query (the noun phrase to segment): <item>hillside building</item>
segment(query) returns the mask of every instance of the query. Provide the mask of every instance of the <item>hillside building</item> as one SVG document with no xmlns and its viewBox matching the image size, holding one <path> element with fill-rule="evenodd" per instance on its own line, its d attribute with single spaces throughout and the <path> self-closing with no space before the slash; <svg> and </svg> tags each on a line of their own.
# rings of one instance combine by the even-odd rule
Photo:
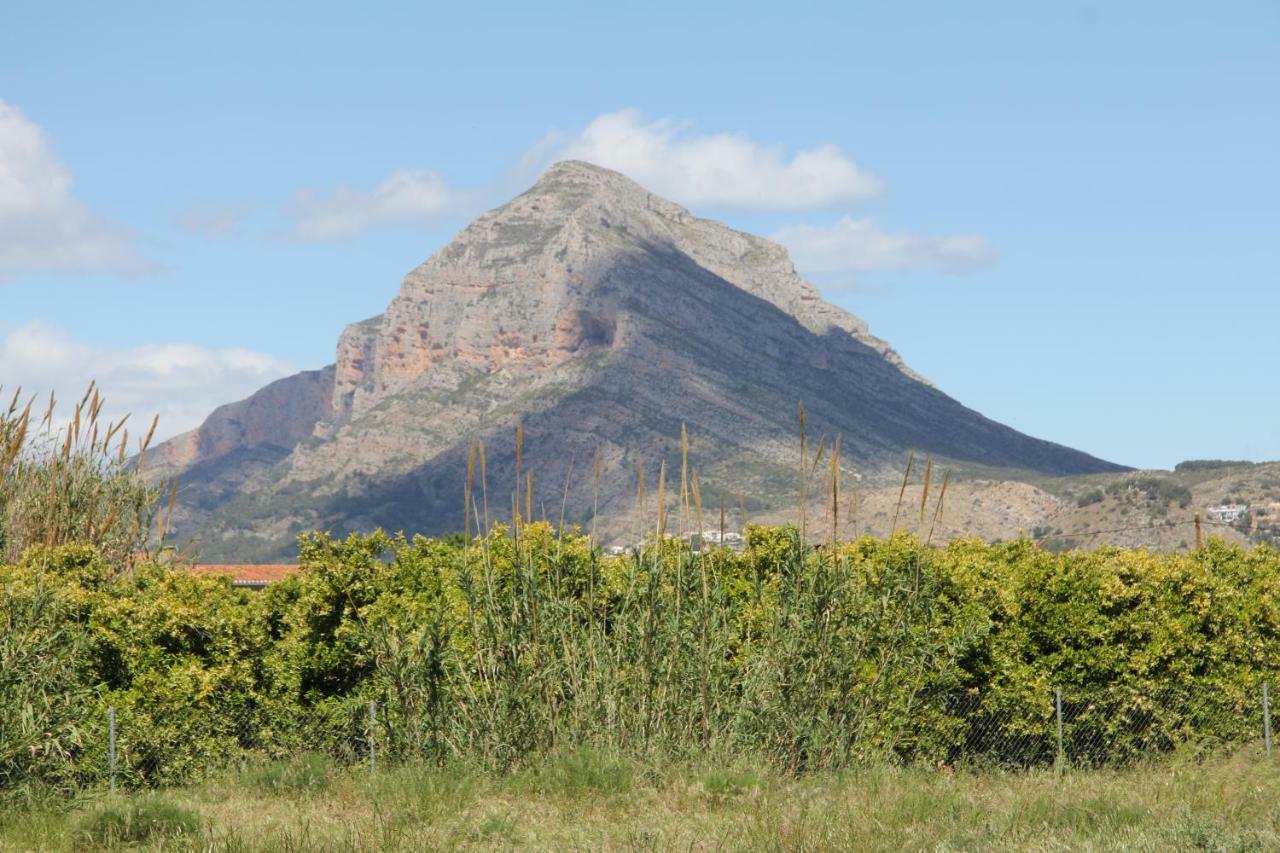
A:
<svg viewBox="0 0 1280 853">
<path fill-rule="evenodd" d="M 1235 523 L 1248 511 L 1249 507 L 1247 504 L 1225 504 L 1220 506 L 1211 507 L 1206 510 L 1207 515 L 1212 519 L 1221 522 L 1229 524 Z"/>
</svg>

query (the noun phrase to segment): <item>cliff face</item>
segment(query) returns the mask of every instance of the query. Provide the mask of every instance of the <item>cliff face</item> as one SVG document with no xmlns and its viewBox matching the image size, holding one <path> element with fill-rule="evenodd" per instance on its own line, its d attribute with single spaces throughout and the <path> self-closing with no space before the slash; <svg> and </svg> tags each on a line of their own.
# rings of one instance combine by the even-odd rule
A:
<svg viewBox="0 0 1280 853">
<path fill-rule="evenodd" d="M 795 271 L 781 246 L 694 216 L 616 173 L 581 162 L 553 165 L 531 190 L 475 221 L 407 278 L 384 314 L 349 326 L 340 338 L 335 366 L 278 382 L 245 401 L 219 410 L 198 430 L 161 446 L 157 472 L 184 474 L 183 531 L 197 534 L 208 554 L 263 558 L 288 549 L 292 534 L 315 527 L 341 530 L 378 526 L 426 532 L 460 528 L 467 451 L 473 437 L 485 440 L 488 476 L 508 506 L 514 475 L 514 424 L 525 424 L 524 471 L 532 471 L 554 513 L 581 520 L 594 502 L 592 459 L 602 455 L 602 511 L 617 519 L 630 509 L 637 465 L 648 468 L 652 484 L 660 459 L 672 460 L 682 423 L 687 423 L 706 496 L 743 493 L 760 506 L 792 500 L 797 402 L 804 401 L 813 436 L 841 434 L 845 458 L 864 472 L 880 470 L 910 449 L 963 463 L 1058 474 L 1113 470 L 1117 467 L 1067 448 L 1025 436 L 965 408 L 910 371 L 895 352 L 850 314 L 826 303 Z"/>
<path fill-rule="evenodd" d="M 333 405 L 334 367 L 330 366 L 321 370 L 305 371 L 269 384 L 246 399 L 218 407 L 199 428 L 177 436 L 148 452 L 147 469 L 158 477 L 170 477 L 179 474 L 202 462 L 218 459 L 236 451 L 265 448 L 287 453 L 312 434 L 321 419 L 328 417 Z"/>
</svg>

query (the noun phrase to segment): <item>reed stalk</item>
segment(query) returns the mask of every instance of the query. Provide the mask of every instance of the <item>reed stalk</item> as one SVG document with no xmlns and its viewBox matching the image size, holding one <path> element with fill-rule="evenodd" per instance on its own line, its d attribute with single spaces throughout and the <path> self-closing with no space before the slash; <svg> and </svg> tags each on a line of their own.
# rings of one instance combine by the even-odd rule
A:
<svg viewBox="0 0 1280 853">
<path fill-rule="evenodd" d="M 917 531 L 923 529 L 928 501 L 932 473 L 933 461 L 931 456 L 927 458 L 923 481 L 921 502 L 920 507 L 920 516 Z"/>
<path fill-rule="evenodd" d="M 942 516 L 947 489 L 949 484 L 950 474 L 949 470 L 944 473 L 943 482 L 938 497 L 933 518 L 926 541 L 926 545 L 931 544 L 935 529 L 939 520 Z"/>
<path fill-rule="evenodd" d="M 127 458 L 126 420 L 104 424 L 102 414 L 106 400 L 95 382 L 90 384 L 62 426 L 57 425 L 57 395 L 51 393 L 40 421 L 35 423 L 35 396 L 24 402 L 21 388 L 14 391 L 7 409 L 0 409 L 0 562 L 11 561 L 33 544 L 55 547 L 73 542 L 94 544 L 119 567 L 132 563 L 132 555 L 156 544 L 147 537 L 156 515 L 160 489 L 148 483 L 140 473 L 145 441 L 137 458 Z M 113 446 L 119 435 L 119 447 Z"/>
<path fill-rule="evenodd" d="M 914 452 L 909 452 L 901 486 L 890 530 L 890 536 L 896 533 L 898 520 L 914 460 Z"/>
</svg>

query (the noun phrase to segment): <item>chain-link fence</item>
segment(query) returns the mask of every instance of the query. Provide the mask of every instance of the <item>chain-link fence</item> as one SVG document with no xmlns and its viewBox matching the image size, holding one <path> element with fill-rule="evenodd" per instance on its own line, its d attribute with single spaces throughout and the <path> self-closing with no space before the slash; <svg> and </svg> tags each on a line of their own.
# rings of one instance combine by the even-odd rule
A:
<svg viewBox="0 0 1280 853">
<path fill-rule="evenodd" d="M 265 709 L 249 707 L 234 711 L 155 707 L 106 706 L 75 727 L 74 737 L 61 746 L 69 771 L 65 782 L 81 787 L 101 784 L 113 790 L 179 785 L 231 766 L 263 765 L 321 753 L 340 765 L 379 767 L 387 758 L 395 759 L 392 734 L 384 717 L 384 705 L 354 698 L 322 709 L 313 709 L 307 726 L 295 720 L 274 719 Z"/>
<path fill-rule="evenodd" d="M 1258 740 L 1270 750 L 1269 687 L 1263 683 L 1256 691 L 1216 689 L 1199 692 L 1179 685 L 1150 689 L 1121 688 L 1075 689 L 1054 688 L 1013 702 L 1006 697 L 995 703 L 979 692 L 952 698 L 950 711 L 961 722 L 961 732 L 948 751 L 947 762 L 1017 768 L 1054 765 L 1080 768 L 1124 765 L 1163 756 L 1180 749 L 1206 750 Z"/>
<path fill-rule="evenodd" d="M 1051 688 L 1013 698 L 975 692 L 941 696 L 943 730 L 932 734 L 927 748 L 918 742 L 899 744 L 893 756 L 905 763 L 1011 770 L 1052 767 L 1082 769 L 1113 767 L 1160 759 L 1178 751 L 1208 752 L 1252 743 L 1271 754 L 1272 713 L 1270 684 L 1262 683 L 1255 689 L 1196 690 L 1179 684 L 1152 689 L 1113 687 L 1090 689 Z M 325 743 L 297 743 L 292 750 L 240 750 L 239 745 L 267 742 L 266 733 L 249 731 L 250 719 L 222 721 L 228 751 L 237 750 L 240 756 L 279 759 L 324 750 L 340 762 L 374 771 L 388 763 L 413 758 L 397 754 L 394 714 L 377 702 L 353 701 L 345 704 L 323 728 L 331 734 Z M 101 719 L 86 726 L 84 732 L 102 740 L 100 751 L 87 743 L 88 751 L 100 753 L 104 780 L 111 788 L 154 784 L 189 775 L 185 766 L 188 761 L 207 761 L 209 756 L 198 757 L 164 729 L 164 721 L 121 717 L 109 707 Z"/>
</svg>

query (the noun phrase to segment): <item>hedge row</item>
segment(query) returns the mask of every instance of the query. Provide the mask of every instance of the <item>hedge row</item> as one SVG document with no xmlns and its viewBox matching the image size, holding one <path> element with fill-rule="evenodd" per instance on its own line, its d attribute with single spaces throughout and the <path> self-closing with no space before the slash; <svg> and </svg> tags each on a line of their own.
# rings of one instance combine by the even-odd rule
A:
<svg viewBox="0 0 1280 853">
<path fill-rule="evenodd" d="M 1116 762 L 1193 743 L 1241 742 L 1260 731 L 1258 695 L 1280 659 L 1280 552 L 1213 543 L 1193 553 L 1170 555 L 1113 549 L 1052 554 L 1027 541 L 988 545 L 972 539 L 933 549 L 906 535 L 810 549 L 791 528 L 750 528 L 745 551 L 696 554 L 672 540 L 624 557 L 603 557 L 585 538 L 530 524 L 516 532 L 502 528 L 471 544 L 374 535 L 302 540 L 300 574 L 258 593 L 233 589 L 228 581 L 152 564 L 121 570 L 87 547 L 36 548 L 0 571 L 0 788 L 73 787 L 101 782 L 107 766 L 106 708 L 115 708 L 120 779 L 129 784 L 179 784 L 238 760 L 322 750 L 354 762 L 374 736 L 382 759 L 472 763 L 502 769 L 560 748 L 590 747 L 638 756 L 749 755 L 792 771 L 873 761 L 1035 763 L 1058 760 L 1055 688 L 1066 701 L 1064 747 L 1074 761 Z"/>
</svg>

